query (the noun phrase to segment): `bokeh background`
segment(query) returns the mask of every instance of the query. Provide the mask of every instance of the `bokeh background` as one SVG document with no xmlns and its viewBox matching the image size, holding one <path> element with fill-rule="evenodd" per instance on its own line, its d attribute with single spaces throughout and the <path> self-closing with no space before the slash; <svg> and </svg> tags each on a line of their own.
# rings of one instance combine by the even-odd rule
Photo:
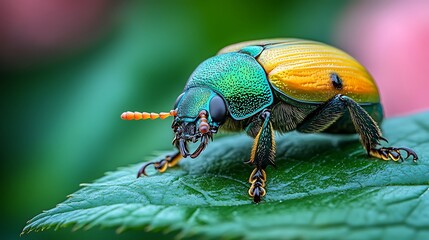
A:
<svg viewBox="0 0 429 240">
<path fill-rule="evenodd" d="M 429 0 L 356 1 L 331 0 L 323 1 L 160 1 L 70 0 L 4 0 L 0 2 L 1 129 L 2 142 L 1 153 L 1 239 L 17 239 L 27 220 L 65 200 L 67 195 L 79 189 L 79 184 L 99 178 L 104 172 L 144 160 L 156 151 L 170 149 L 171 136 L 170 121 L 136 122 L 121 121 L 119 114 L 126 110 L 154 111 L 169 111 L 190 74 L 197 65 L 226 45 L 240 41 L 276 37 L 296 37 L 316 40 L 332 44 L 348 51 L 367 67 L 379 84 L 387 117 L 408 114 L 429 108 L 427 71 L 429 66 Z M 139 232 L 126 232 L 118 235 L 111 229 L 73 232 L 68 228 L 25 235 L 21 239 L 135 239 L 155 236 Z"/>
</svg>

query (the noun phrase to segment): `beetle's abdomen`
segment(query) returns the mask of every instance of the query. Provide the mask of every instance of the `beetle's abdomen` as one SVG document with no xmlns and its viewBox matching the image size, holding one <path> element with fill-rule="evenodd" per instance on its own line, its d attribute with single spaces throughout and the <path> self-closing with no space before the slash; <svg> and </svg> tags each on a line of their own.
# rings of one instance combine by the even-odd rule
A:
<svg viewBox="0 0 429 240">
<path fill-rule="evenodd" d="M 295 40 L 266 45 L 264 51 L 257 57 L 257 61 L 262 65 L 267 74 L 269 81 L 276 90 L 293 99 L 305 102 L 324 102 L 331 98 L 337 94 L 343 94 L 349 96 L 359 103 L 375 103 L 379 102 L 379 93 L 373 79 L 363 66 L 350 56 L 344 52 L 335 48 L 321 43 L 310 41 L 293 39 Z"/>
</svg>

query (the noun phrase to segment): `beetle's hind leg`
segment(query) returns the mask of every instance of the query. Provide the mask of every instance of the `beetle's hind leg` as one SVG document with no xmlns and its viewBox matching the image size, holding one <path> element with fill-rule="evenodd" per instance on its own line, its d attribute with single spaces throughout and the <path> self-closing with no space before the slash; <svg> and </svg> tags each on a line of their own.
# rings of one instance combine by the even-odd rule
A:
<svg viewBox="0 0 429 240">
<path fill-rule="evenodd" d="M 405 159 L 403 158 L 401 151 L 407 152 L 406 158 L 412 156 L 415 162 L 418 158 L 417 154 L 411 149 L 403 147 L 380 147 L 380 140 L 387 141 L 383 136 L 377 124 L 365 110 L 357 103 L 352 99 L 344 95 L 338 94 L 312 112 L 297 126 L 297 131 L 308 133 L 321 132 L 325 130 L 342 116 L 347 109 L 348 109 L 354 126 L 361 139 L 361 141 L 369 156 L 375 157 L 385 160 L 392 160 L 396 161 Z"/>
<path fill-rule="evenodd" d="M 142 175 L 148 176 L 147 175 L 145 171 L 148 166 L 153 165 L 156 170 L 161 173 L 165 172 L 168 167 L 172 167 L 174 166 L 183 158 L 179 151 L 178 151 L 174 153 L 166 156 L 165 158 L 160 161 L 154 162 L 150 162 L 143 165 L 139 170 L 137 174 L 137 178 L 138 178 Z"/>
<path fill-rule="evenodd" d="M 257 203 L 261 201 L 261 198 L 265 196 L 266 192 L 265 187 L 267 178 L 266 174 L 265 169 L 268 165 L 275 165 L 275 146 L 274 131 L 272 125 L 270 121 L 270 111 L 267 109 L 262 111 L 260 117 L 263 121 L 263 123 L 255 138 L 251 152 L 250 159 L 247 163 L 255 165 L 255 167 L 251 174 L 249 178 L 249 183 L 251 183 L 251 187 L 249 189 L 248 194 L 252 197 L 254 202 Z"/>
<path fill-rule="evenodd" d="M 402 155 L 401 150 L 406 152 L 407 154 L 406 158 L 413 156 L 413 161 L 416 162 L 418 158 L 417 154 L 412 150 L 408 148 L 402 147 L 380 147 L 380 140 L 387 141 L 386 139 L 382 137 L 381 131 L 375 121 L 369 116 L 367 112 L 352 99 L 345 96 L 341 96 L 340 100 L 344 102 L 350 112 L 351 118 L 355 127 L 357 131 L 361 137 L 362 142 L 364 146 L 367 151 L 368 155 L 385 160 L 392 160 L 396 161 L 404 159 Z"/>
<path fill-rule="evenodd" d="M 387 160 L 391 159 L 395 161 L 403 160 L 404 159 L 402 156 L 401 151 L 407 152 L 407 156 L 404 158 L 406 159 L 411 156 L 413 156 L 413 160 L 415 163 L 418 159 L 418 156 L 412 149 L 404 147 L 381 147 L 379 148 L 374 148 L 370 149 L 369 155 L 378 158 L 385 160 Z"/>
</svg>

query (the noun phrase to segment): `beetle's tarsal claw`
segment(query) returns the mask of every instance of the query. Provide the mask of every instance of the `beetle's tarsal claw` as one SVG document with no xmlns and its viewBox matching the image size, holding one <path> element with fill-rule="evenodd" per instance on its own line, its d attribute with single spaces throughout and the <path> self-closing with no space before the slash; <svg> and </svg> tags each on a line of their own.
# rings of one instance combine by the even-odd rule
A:
<svg viewBox="0 0 429 240">
<path fill-rule="evenodd" d="M 411 156 L 413 156 L 413 160 L 415 163 L 418 159 L 418 155 L 412 149 L 405 147 L 397 147 L 399 148 L 393 147 L 380 147 L 382 148 L 374 149 L 370 149 L 369 154 L 371 156 L 386 160 L 392 159 L 394 161 L 402 161 L 405 159 L 407 159 Z M 401 153 L 401 151 L 406 151 L 407 155 L 404 159 L 403 157 Z"/>
<path fill-rule="evenodd" d="M 259 203 L 261 201 L 262 197 L 264 197 L 266 193 L 266 191 L 263 187 L 259 186 L 251 186 L 251 187 L 248 192 L 251 197 L 253 197 L 254 204 L 255 203 Z"/>
<path fill-rule="evenodd" d="M 162 173 L 163 172 L 167 169 L 168 165 L 168 161 L 167 159 L 163 159 L 163 160 L 156 162 L 150 162 L 143 165 L 140 169 L 137 174 L 137 178 L 141 177 L 141 175 L 143 175 L 148 176 L 145 171 L 148 166 L 150 165 L 154 165 L 154 167 L 157 171 Z"/>
<path fill-rule="evenodd" d="M 404 159 L 406 159 L 411 156 L 413 156 L 413 160 L 415 163 L 418 159 L 418 154 L 417 156 L 416 152 L 409 148 L 405 147 L 401 147 L 396 149 L 404 151 L 407 153 L 407 157 Z"/>
<path fill-rule="evenodd" d="M 252 184 L 248 191 L 248 193 L 253 199 L 254 203 L 258 203 L 260 202 L 262 197 L 264 197 L 266 193 L 265 186 L 266 178 L 266 174 L 264 170 L 262 169 L 255 168 L 252 172 L 249 178 L 249 183 L 251 183 Z"/>
<path fill-rule="evenodd" d="M 144 164 L 139 170 L 137 174 L 137 178 L 141 177 L 141 175 L 143 175 L 148 176 L 145 171 L 145 170 L 149 165 L 153 165 L 157 162 L 151 162 Z"/>
<path fill-rule="evenodd" d="M 141 177 L 141 175 L 143 175 L 148 176 L 145 171 L 148 166 L 150 165 L 154 165 L 154 169 L 161 173 L 165 172 L 168 167 L 172 167 L 176 165 L 181 159 L 182 158 L 179 152 L 177 152 L 171 155 L 168 155 L 163 159 L 159 161 L 155 162 L 149 162 L 144 164 L 139 170 L 137 174 L 137 178 Z"/>
</svg>

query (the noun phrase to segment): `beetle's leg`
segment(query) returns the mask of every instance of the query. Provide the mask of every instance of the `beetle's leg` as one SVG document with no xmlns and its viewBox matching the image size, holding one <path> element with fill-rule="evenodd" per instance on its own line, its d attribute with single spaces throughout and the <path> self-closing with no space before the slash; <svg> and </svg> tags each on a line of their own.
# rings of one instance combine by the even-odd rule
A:
<svg viewBox="0 0 429 240">
<path fill-rule="evenodd" d="M 340 99 L 341 95 L 337 95 L 332 98 L 317 108 L 304 118 L 304 120 L 300 123 L 298 125 L 296 129 L 297 131 L 305 133 L 315 133 L 324 131 L 326 129 L 336 121 L 345 113 L 346 107 L 344 103 Z"/>
<path fill-rule="evenodd" d="M 370 149 L 369 154 L 371 156 L 385 160 L 387 160 L 391 159 L 395 161 L 403 160 L 404 158 L 402 157 L 401 150 L 406 152 L 407 154 L 406 158 L 405 159 L 411 156 L 413 156 L 413 160 L 415 163 L 418 159 L 417 155 L 412 149 L 404 147 L 382 147 L 380 148 L 374 148 Z"/>
<path fill-rule="evenodd" d="M 254 203 L 258 203 L 262 200 L 260 199 L 265 196 L 266 192 L 265 187 L 266 177 L 266 173 L 264 169 L 260 168 L 255 168 L 252 172 L 248 180 L 250 184 L 251 182 L 251 187 L 249 188 L 248 193 L 253 199 Z"/>
<path fill-rule="evenodd" d="M 248 192 L 251 197 L 253 197 L 253 201 L 256 203 L 260 202 L 261 198 L 265 195 L 266 191 L 265 189 L 266 177 L 265 168 L 269 165 L 275 165 L 275 146 L 274 131 L 272 125 L 270 121 L 270 111 L 267 109 L 262 111 L 260 115 L 263 121 L 263 124 L 255 138 L 252 149 L 250 157 L 249 163 L 255 165 L 255 167 L 251 174 L 249 178 L 249 183 L 251 183 L 251 186 Z"/>
<path fill-rule="evenodd" d="M 412 150 L 408 148 L 386 147 L 380 147 L 380 140 L 388 141 L 384 138 L 383 138 L 380 130 L 376 123 L 368 114 L 363 108 L 352 99 L 345 96 L 341 96 L 340 100 L 344 102 L 349 110 L 352 120 L 357 131 L 361 137 L 363 145 L 367 151 L 368 155 L 385 160 L 391 159 L 395 161 L 402 160 L 403 158 L 400 150 L 406 151 L 407 155 L 405 158 L 408 158 L 411 154 L 413 157 L 413 161 L 416 161 L 418 158 L 417 154 Z"/>
<path fill-rule="evenodd" d="M 387 141 L 383 136 L 377 124 L 363 108 L 351 98 L 338 94 L 322 105 L 320 106 L 311 113 L 298 125 L 297 129 L 298 131 L 307 133 L 314 132 L 320 132 L 326 129 L 343 115 L 347 108 L 348 109 L 353 123 L 357 132 L 360 136 L 363 145 L 369 156 L 371 156 L 385 160 L 391 159 L 395 161 L 403 159 L 401 152 L 401 150 L 407 152 L 407 158 L 412 155 L 415 162 L 418 158 L 417 154 L 412 150 L 408 148 L 380 147 L 380 140 Z"/>
<path fill-rule="evenodd" d="M 183 158 L 179 151 L 176 152 L 170 155 L 168 155 L 163 159 L 160 161 L 154 162 L 150 162 L 143 165 L 139 170 L 137 174 L 137 178 L 138 178 L 142 175 L 148 176 L 146 175 L 145 169 L 150 165 L 154 165 L 154 167 L 158 172 L 163 173 L 168 167 L 172 167 L 174 166 Z"/>
</svg>

